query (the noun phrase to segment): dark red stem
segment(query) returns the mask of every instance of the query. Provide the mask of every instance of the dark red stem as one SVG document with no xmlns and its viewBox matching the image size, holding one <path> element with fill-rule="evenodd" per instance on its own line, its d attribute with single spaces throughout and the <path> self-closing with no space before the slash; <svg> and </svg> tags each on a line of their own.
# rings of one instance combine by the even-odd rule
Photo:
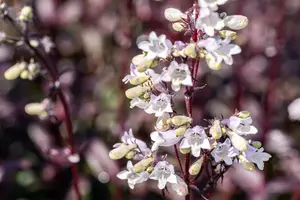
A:
<svg viewBox="0 0 300 200">
<path fill-rule="evenodd" d="M 52 84 L 55 85 L 58 80 L 58 77 L 56 76 L 55 69 L 51 65 L 37 49 L 31 45 L 29 40 L 26 35 L 25 36 L 19 27 L 15 22 L 9 15 L 5 15 L 5 18 L 13 25 L 17 32 L 24 36 L 24 41 L 27 46 L 34 52 L 34 54 L 39 61 L 44 64 L 45 69 L 46 68 L 49 75 L 51 79 Z M 64 112 L 64 121 L 66 126 L 69 142 L 70 148 L 72 155 L 77 153 L 75 151 L 75 146 L 73 134 L 72 125 L 69 109 L 69 107 L 64 94 L 63 93 L 60 87 L 57 87 L 56 89 L 58 93 L 58 96 L 62 104 Z M 78 181 L 78 173 L 77 166 L 75 163 L 71 163 L 72 172 L 73 184 L 75 192 L 76 198 L 78 200 L 82 199 L 81 198 L 79 190 Z"/>
</svg>

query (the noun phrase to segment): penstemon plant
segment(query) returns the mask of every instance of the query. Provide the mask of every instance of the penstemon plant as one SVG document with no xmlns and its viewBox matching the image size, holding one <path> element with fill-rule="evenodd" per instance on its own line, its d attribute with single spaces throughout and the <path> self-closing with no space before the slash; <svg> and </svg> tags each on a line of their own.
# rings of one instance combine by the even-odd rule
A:
<svg viewBox="0 0 300 200">
<path fill-rule="evenodd" d="M 247 17 L 240 15 L 228 15 L 224 13 L 218 14 L 218 6 L 225 4 L 228 0 L 198 0 L 191 8 L 184 12 L 174 8 L 167 8 L 164 13 L 167 20 L 171 21 L 173 30 L 191 35 L 189 42 L 175 41 L 174 45 L 164 34 L 159 36 L 154 32 L 150 33 L 147 41 L 139 42 L 137 46 L 143 52 L 133 58 L 130 67 L 130 74 L 123 78 L 123 83 L 129 83 L 134 86 L 125 92 L 126 97 L 130 99 L 130 108 L 138 107 L 149 114 L 154 114 L 157 119 L 154 130 L 150 135 L 153 142 L 151 147 L 141 140 L 134 137 L 131 129 L 122 136 L 121 143 L 115 144 L 109 154 L 110 158 L 115 160 L 124 158 L 128 159 L 127 169 L 117 174 L 118 178 L 127 180 L 130 188 L 134 189 L 135 185 L 144 182 L 149 179 L 157 181 L 157 186 L 163 193 L 168 187 L 186 199 L 190 199 L 190 189 L 195 189 L 204 197 L 210 188 L 216 184 L 233 163 L 240 163 L 245 169 L 250 170 L 258 169 L 263 170 L 265 161 L 270 159 L 271 155 L 265 152 L 260 142 L 248 140 L 244 137 L 250 134 L 255 134 L 259 131 L 252 125 L 252 118 L 248 111 L 237 111 L 227 119 L 212 119 L 209 127 L 203 127 L 193 123 L 192 108 L 193 93 L 198 89 L 195 85 L 201 58 L 205 60 L 209 68 L 213 70 L 219 70 L 223 63 L 233 65 L 233 55 L 241 53 L 241 48 L 232 42 L 237 36 L 236 30 L 244 29 L 248 23 Z M 173 98 L 181 90 L 185 90 L 184 96 L 186 108 L 186 115 L 176 113 Z M 172 164 L 167 161 L 167 156 L 160 153 L 161 146 L 174 148 L 180 170 L 177 172 Z M 203 169 L 208 168 L 209 162 L 213 167 L 213 173 L 209 176 L 205 187 L 201 189 L 195 185 L 196 180 L 202 175 Z M 181 159 L 180 153 L 185 155 L 184 166 Z"/>
</svg>

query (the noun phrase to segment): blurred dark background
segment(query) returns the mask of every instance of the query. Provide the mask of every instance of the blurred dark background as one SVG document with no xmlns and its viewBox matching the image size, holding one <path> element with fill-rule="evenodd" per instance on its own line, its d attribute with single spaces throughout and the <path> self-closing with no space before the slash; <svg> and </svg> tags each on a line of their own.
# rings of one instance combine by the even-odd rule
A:
<svg viewBox="0 0 300 200">
<path fill-rule="evenodd" d="M 135 190 L 129 190 L 126 181 L 119 181 L 115 175 L 126 165 L 125 161 L 116 162 L 109 159 L 108 152 L 126 129 L 133 128 L 135 136 L 151 143 L 148 134 L 152 132 L 155 118 L 139 109 L 129 109 L 129 102 L 125 97 L 124 92 L 127 86 L 122 83 L 122 79 L 128 72 L 131 58 L 139 52 L 135 42 L 140 35 L 148 34 L 152 30 L 160 34 L 166 34 L 173 42 L 177 40 L 187 41 L 188 37 L 174 31 L 163 15 L 165 9 L 169 7 L 179 8 L 183 11 L 192 6 L 193 0 L 49 0 L 21 1 L 16 0 L 7 2 L 17 14 L 24 5 L 32 5 L 35 14 L 34 21 L 35 27 L 31 30 L 33 35 L 49 36 L 55 45 L 49 56 L 61 75 L 60 79 L 64 92 L 68 95 L 75 135 L 76 147 L 82 157 L 79 164 L 80 178 L 80 188 L 85 200 L 108 199 L 114 200 L 129 199 L 162 199 L 159 191 L 151 181 L 138 185 Z M 230 15 L 241 14 L 249 18 L 249 26 L 239 33 L 236 43 L 242 47 L 242 53 L 235 57 L 234 66 L 224 66 L 220 71 L 211 71 L 203 61 L 199 70 L 197 85 L 202 86 L 207 84 L 203 89 L 196 92 L 193 102 L 194 121 L 205 125 L 205 119 L 230 116 L 236 110 L 249 110 L 260 132 L 252 139 L 262 141 L 267 151 L 273 155 L 272 159 L 267 163 L 264 171 L 246 171 L 239 165 L 234 166 L 225 176 L 223 182 L 213 191 L 211 199 L 225 199 L 275 200 L 300 199 L 300 30 L 299 26 L 300 8 L 300 0 L 230 0 L 227 4 L 219 8 L 219 12 L 225 12 Z M 0 48 L 0 180 L 0 200 L 47 200 L 76 199 L 72 195 L 70 163 L 66 159 L 64 152 L 67 142 L 67 138 L 64 125 L 58 121 L 40 119 L 25 114 L 24 107 L 29 102 L 39 102 L 47 96 L 49 89 L 48 75 L 42 70 L 42 75 L 33 81 L 22 80 L 8 81 L 3 78 L 3 72 L 17 61 L 30 58 L 26 51 L 12 45 L 2 44 Z M 18 37 L 9 24 L 1 21 L 0 29 L 8 35 Z M 176 103 L 184 113 L 184 103 L 181 95 L 177 95 Z M 63 113 L 61 105 L 57 102 L 56 111 L 58 119 L 62 118 Z M 183 199 L 170 192 L 170 199 Z M 172 158 L 173 152 L 168 152 Z M 50 150 L 57 152 L 50 154 Z M 195 199 L 202 199 L 195 195 Z"/>
</svg>

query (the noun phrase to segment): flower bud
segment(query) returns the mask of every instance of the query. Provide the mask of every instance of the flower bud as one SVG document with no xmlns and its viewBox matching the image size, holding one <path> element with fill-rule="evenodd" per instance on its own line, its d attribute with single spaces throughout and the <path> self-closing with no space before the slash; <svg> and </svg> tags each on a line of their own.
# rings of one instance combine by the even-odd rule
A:
<svg viewBox="0 0 300 200">
<path fill-rule="evenodd" d="M 187 56 L 191 58 L 195 58 L 197 57 L 196 44 L 197 43 L 191 43 L 186 46 L 188 47 L 185 47 L 184 52 Z"/>
<path fill-rule="evenodd" d="M 149 79 L 151 77 L 148 75 L 143 75 L 139 76 L 136 76 L 131 78 L 129 82 L 130 82 L 130 84 L 134 85 L 138 85 L 143 83 Z"/>
<path fill-rule="evenodd" d="M 148 157 L 150 158 L 146 158 L 137 163 L 133 166 L 133 172 L 135 173 L 139 173 L 146 170 L 149 166 L 154 160 L 154 158 L 152 157 Z"/>
<path fill-rule="evenodd" d="M 216 56 L 215 58 L 211 53 L 207 53 L 205 56 L 206 61 L 209 68 L 213 70 L 217 70 L 221 69 L 222 64 L 221 62 L 217 62 Z"/>
<path fill-rule="evenodd" d="M 136 155 L 136 151 L 129 151 L 125 156 L 126 159 L 131 159 Z"/>
<path fill-rule="evenodd" d="M 13 80 L 19 77 L 22 72 L 26 67 L 26 62 L 20 62 L 22 63 L 17 63 L 6 70 L 4 74 L 5 79 L 9 80 Z"/>
<path fill-rule="evenodd" d="M 238 113 L 237 112 L 237 116 L 240 118 L 244 118 L 243 119 L 250 117 L 250 115 L 251 115 L 249 111 L 242 111 Z"/>
<path fill-rule="evenodd" d="M 121 145 L 114 149 L 109 152 L 109 157 L 114 160 L 120 159 L 124 157 L 128 152 L 135 148 L 136 148 L 136 144 L 132 144 L 128 145 L 124 144 L 121 144 Z"/>
<path fill-rule="evenodd" d="M 231 40 L 235 40 L 237 36 L 237 33 L 233 31 L 227 30 L 223 30 L 219 31 L 220 36 L 223 38 L 227 38 L 228 36 Z"/>
<path fill-rule="evenodd" d="M 184 134 L 188 127 L 186 126 L 181 126 L 175 130 L 176 136 L 180 136 L 184 135 Z"/>
<path fill-rule="evenodd" d="M 181 148 L 179 149 L 182 154 L 186 154 L 190 152 L 191 150 L 191 148 Z"/>
<path fill-rule="evenodd" d="M 143 72 L 150 68 L 151 67 L 155 67 L 157 64 L 157 62 L 155 62 L 152 60 L 147 59 L 144 54 L 140 54 L 138 55 L 134 57 L 133 56 L 132 63 L 136 66 L 137 66 L 139 72 Z"/>
<path fill-rule="evenodd" d="M 22 73 L 20 74 L 20 78 L 25 79 L 29 79 L 30 75 L 28 71 L 26 70 L 22 71 Z"/>
<path fill-rule="evenodd" d="M 242 137 L 234 132 L 230 131 L 227 131 L 227 134 L 230 138 L 232 145 L 238 150 L 242 152 L 246 151 L 248 148 L 248 144 L 247 140 Z"/>
<path fill-rule="evenodd" d="M 19 16 L 19 20 L 22 21 L 27 21 L 31 19 L 32 19 L 33 15 L 32 14 L 32 8 L 29 6 L 24 6 L 21 11 Z"/>
<path fill-rule="evenodd" d="M 151 93 L 148 92 L 144 93 L 143 98 L 145 99 L 149 99 L 150 98 L 150 94 Z"/>
<path fill-rule="evenodd" d="M 165 18 L 169 21 L 171 22 L 175 22 L 180 20 L 187 17 L 186 16 L 186 15 L 179 10 L 180 9 L 172 8 L 167 8 L 164 13 Z"/>
<path fill-rule="evenodd" d="M 139 86 L 137 86 L 130 88 L 129 89 L 125 91 L 125 94 L 127 98 L 132 99 L 140 96 L 147 91 L 148 88 L 144 87 L 137 85 Z"/>
<path fill-rule="evenodd" d="M 30 103 L 26 105 L 25 108 L 25 112 L 30 115 L 39 115 L 45 111 L 45 108 L 43 104 L 41 103 Z"/>
<path fill-rule="evenodd" d="M 148 166 L 146 170 L 149 174 L 150 173 L 153 171 L 153 167 L 152 166 L 149 166 L 149 168 Z"/>
<path fill-rule="evenodd" d="M 189 174 L 192 175 L 197 175 L 200 171 L 203 163 L 204 157 L 203 155 L 202 157 L 192 164 L 189 169 Z"/>
<path fill-rule="evenodd" d="M 209 130 L 209 132 L 212 136 L 212 137 L 216 139 L 220 139 L 222 136 L 222 129 L 220 125 L 220 121 L 219 120 L 215 120 L 213 123 L 213 124 Z"/>
<path fill-rule="evenodd" d="M 178 32 L 182 32 L 185 28 L 185 24 L 181 22 L 176 22 L 172 24 L 172 28 L 176 31 Z"/>
<path fill-rule="evenodd" d="M 180 126 L 185 124 L 190 123 L 192 122 L 192 118 L 185 116 L 174 116 L 171 120 L 172 124 L 176 126 Z"/>
<path fill-rule="evenodd" d="M 243 167 L 247 170 L 251 171 L 255 169 L 254 163 L 248 161 L 243 155 L 239 155 L 238 157 Z"/>
<path fill-rule="evenodd" d="M 262 143 L 258 141 L 253 141 L 251 144 L 252 146 L 258 149 L 262 147 Z"/>
<path fill-rule="evenodd" d="M 234 30 L 239 30 L 245 28 L 248 24 L 248 18 L 242 15 L 230 15 L 232 16 L 227 16 L 224 20 L 225 25 L 230 28 Z"/>
</svg>

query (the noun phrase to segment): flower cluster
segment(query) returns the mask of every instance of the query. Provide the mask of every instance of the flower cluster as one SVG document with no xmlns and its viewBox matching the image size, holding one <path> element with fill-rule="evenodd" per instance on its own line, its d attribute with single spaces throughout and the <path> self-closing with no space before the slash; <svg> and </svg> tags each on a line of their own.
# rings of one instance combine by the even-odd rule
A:
<svg viewBox="0 0 300 200">
<path fill-rule="evenodd" d="M 167 162 L 165 157 L 161 157 L 158 152 L 161 147 L 170 147 L 179 145 L 179 149 L 182 154 L 192 155 L 195 161 L 187 171 L 194 176 L 199 174 L 206 159 L 214 160 L 215 164 L 229 166 L 236 162 L 242 164 L 247 170 L 253 170 L 256 165 L 258 169 L 263 169 L 265 161 L 269 160 L 270 154 L 264 152 L 261 143 L 246 140 L 244 136 L 250 134 L 257 134 L 257 130 L 252 124 L 252 119 L 249 112 L 245 111 L 236 113 L 228 119 L 219 120 L 215 118 L 210 127 L 203 127 L 193 124 L 190 116 L 181 115 L 174 111 L 173 96 L 184 87 L 193 89 L 196 76 L 195 66 L 189 66 L 189 60 L 198 61 L 203 57 L 211 69 L 219 70 L 223 62 L 228 65 L 233 65 L 232 55 L 240 53 L 241 49 L 238 45 L 231 43 L 236 37 L 237 33 L 233 31 L 241 29 L 247 26 L 248 21 L 245 16 L 236 15 L 221 17 L 217 11 L 219 5 L 223 5 L 228 0 L 200 0 L 190 9 L 184 13 L 177 9 L 173 8 L 166 9 L 165 14 L 166 19 L 172 22 L 174 30 L 188 32 L 192 35 L 190 43 L 185 43 L 177 40 L 174 44 L 163 35 L 158 36 L 155 32 L 150 32 L 148 40 L 137 43 L 142 53 L 134 57 L 130 66 L 130 74 L 123 79 L 123 83 L 129 83 L 134 86 L 125 92 L 127 98 L 131 99 L 130 108 L 137 107 L 149 114 L 153 114 L 158 117 L 153 131 L 150 135 L 153 142 L 150 149 L 146 144 L 132 135 L 132 131 L 126 132 L 122 138 L 122 143 L 116 144 L 110 154 L 111 159 L 120 159 L 124 157 L 128 158 L 127 170 L 120 172 L 117 176 L 121 179 L 127 179 L 130 188 L 134 188 L 134 185 L 150 179 L 158 181 L 158 189 L 164 189 L 168 184 L 180 195 L 188 195 L 189 181 L 181 178 L 184 174 L 176 174 L 174 166 Z M 225 26 L 232 30 L 224 30 Z M 131 159 L 136 160 L 134 165 Z"/>
</svg>

